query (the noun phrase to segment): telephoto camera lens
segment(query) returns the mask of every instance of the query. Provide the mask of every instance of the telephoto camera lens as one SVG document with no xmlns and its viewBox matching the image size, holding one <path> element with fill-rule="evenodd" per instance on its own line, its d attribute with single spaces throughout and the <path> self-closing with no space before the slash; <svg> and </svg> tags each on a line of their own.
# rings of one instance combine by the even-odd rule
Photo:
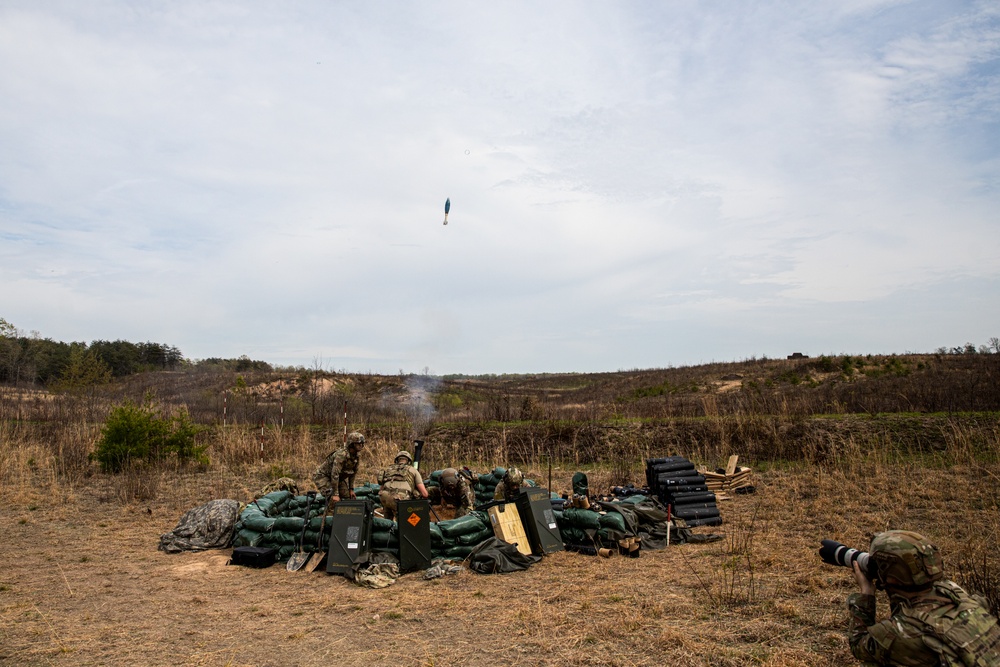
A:
<svg viewBox="0 0 1000 667">
<path fill-rule="evenodd" d="M 862 572 L 866 577 L 870 574 L 868 568 L 869 562 L 869 553 L 848 547 L 834 540 L 824 539 L 819 550 L 819 554 L 825 563 L 833 565 L 853 568 L 853 562 L 857 561 Z"/>
</svg>

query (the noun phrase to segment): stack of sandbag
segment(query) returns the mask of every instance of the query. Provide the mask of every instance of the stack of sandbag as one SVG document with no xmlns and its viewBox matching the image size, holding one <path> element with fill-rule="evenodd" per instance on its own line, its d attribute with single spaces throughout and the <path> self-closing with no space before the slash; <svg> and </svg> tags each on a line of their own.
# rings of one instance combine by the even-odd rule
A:
<svg viewBox="0 0 1000 667">
<path fill-rule="evenodd" d="M 441 470 L 435 470 L 428 475 L 423 478 L 424 483 L 426 488 L 430 489 L 440 486 L 440 478 L 443 471 Z"/>
<path fill-rule="evenodd" d="M 475 546 L 495 535 L 488 514 L 484 512 L 474 510 L 467 515 L 449 520 L 431 523 L 431 548 L 433 557 L 451 558 L 463 558 L 469 554 Z"/>
<path fill-rule="evenodd" d="M 381 517 L 375 516 L 373 520 L 371 539 L 372 551 L 394 553 L 398 558 L 399 545 L 398 526 L 395 521 Z"/>
<path fill-rule="evenodd" d="M 278 560 L 287 560 L 296 549 L 299 537 L 306 519 L 305 515 L 309 500 L 307 496 L 294 496 L 285 489 L 267 494 L 251 502 L 241 513 L 236 523 L 233 546 L 260 546 L 278 548 Z M 326 501 L 322 495 L 317 495 L 313 501 L 309 516 L 310 523 L 306 530 L 303 546 L 308 553 L 314 550 L 318 540 L 320 524 Z"/>
<path fill-rule="evenodd" d="M 476 506 L 481 505 L 493 501 L 497 484 L 501 481 L 507 469 L 498 465 L 490 472 L 479 475 L 472 486 L 476 497 Z M 523 486 L 533 487 L 538 485 L 532 480 L 528 479 L 524 479 Z"/>
<path fill-rule="evenodd" d="M 716 502 L 715 494 L 705 485 L 705 477 L 697 471 L 694 464 L 681 456 L 646 459 L 646 473 L 647 483 L 652 494 L 671 509 L 672 516 L 683 520 L 691 527 L 703 525 L 720 525 L 722 521 Z"/>
<path fill-rule="evenodd" d="M 567 507 L 561 511 L 553 511 L 565 546 L 570 550 L 588 552 L 598 547 L 615 547 L 621 539 L 634 536 L 627 526 L 622 514 L 615 512 L 600 512 L 593 509 Z"/>
<path fill-rule="evenodd" d="M 476 505 L 484 504 L 493 501 L 497 484 L 501 481 L 506 471 L 506 468 L 498 466 L 491 471 L 478 476 L 473 485 L 473 490 L 476 496 Z"/>
<path fill-rule="evenodd" d="M 354 492 L 358 500 L 371 500 L 378 505 L 379 499 L 380 485 L 376 483 L 369 483 L 353 488 Z"/>
</svg>

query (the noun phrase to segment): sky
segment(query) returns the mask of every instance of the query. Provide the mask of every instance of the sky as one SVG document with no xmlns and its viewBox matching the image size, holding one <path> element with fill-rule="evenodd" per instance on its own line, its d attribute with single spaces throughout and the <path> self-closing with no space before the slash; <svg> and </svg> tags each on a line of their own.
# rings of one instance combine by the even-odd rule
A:
<svg viewBox="0 0 1000 667">
<path fill-rule="evenodd" d="M 1000 337 L 1000 6 L 997 2 L 860 0 L 434 2 L 44 0 L 0 0 L 0 317 L 23 331 L 60 341 L 126 340 L 174 345 L 189 359 L 249 357 L 280 365 L 358 372 L 503 373 L 608 371 L 679 366 L 766 356 L 925 352 Z"/>
</svg>

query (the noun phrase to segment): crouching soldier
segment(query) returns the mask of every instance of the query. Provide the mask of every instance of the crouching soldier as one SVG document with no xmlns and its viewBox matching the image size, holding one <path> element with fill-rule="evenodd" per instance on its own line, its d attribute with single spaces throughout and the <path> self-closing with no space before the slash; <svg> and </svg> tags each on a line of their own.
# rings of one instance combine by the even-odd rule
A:
<svg viewBox="0 0 1000 667">
<path fill-rule="evenodd" d="M 355 499 L 354 486 L 354 480 L 358 470 L 360 452 L 366 439 L 360 432 L 353 432 L 347 438 L 346 446 L 336 450 L 330 454 L 313 474 L 312 480 L 323 496 L 333 503 L 338 502 L 342 499 Z"/>
<path fill-rule="evenodd" d="M 419 498 L 428 498 L 428 492 L 418 470 L 412 466 L 412 457 L 407 451 L 400 451 L 397 455 L 393 464 L 381 472 L 378 477 L 378 481 L 381 486 L 379 497 L 386 518 L 391 519 L 395 518 L 397 502 Z"/>
<path fill-rule="evenodd" d="M 494 495 L 494 500 L 502 500 L 505 502 L 511 502 L 515 500 L 520 491 L 520 487 L 523 482 L 523 473 L 517 468 L 512 467 L 507 469 L 499 483 L 497 484 Z"/>
<path fill-rule="evenodd" d="M 850 614 L 849 642 L 853 655 L 865 664 L 913 667 L 988 667 L 1000 665 L 1000 626 L 980 597 L 970 595 L 955 583 L 945 579 L 942 564 L 937 548 L 922 536 L 910 531 L 894 530 L 877 534 L 871 542 L 867 577 L 857 562 L 853 563 L 855 578 L 861 590 L 848 598 Z M 876 622 L 876 586 L 885 590 L 889 597 L 891 617 Z"/>
<path fill-rule="evenodd" d="M 452 468 L 448 468 L 442 471 L 440 479 L 440 490 L 442 502 L 455 507 L 455 518 L 469 514 L 474 507 L 476 498 L 472 486 L 472 473 L 466 468 L 459 470 Z"/>
</svg>

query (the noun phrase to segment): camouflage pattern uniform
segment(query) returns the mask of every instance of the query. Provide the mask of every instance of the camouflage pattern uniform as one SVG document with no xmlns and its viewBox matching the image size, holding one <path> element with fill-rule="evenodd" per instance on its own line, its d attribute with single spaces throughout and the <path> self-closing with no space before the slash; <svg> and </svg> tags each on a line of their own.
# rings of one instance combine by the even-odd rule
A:
<svg viewBox="0 0 1000 667">
<path fill-rule="evenodd" d="M 260 495 L 266 495 L 272 492 L 282 490 L 287 490 L 294 496 L 299 496 L 297 484 L 294 479 L 287 477 L 282 477 L 265 485 L 261 491 Z"/>
<path fill-rule="evenodd" d="M 955 583 L 943 579 L 943 571 L 937 549 L 918 534 L 905 531 L 888 531 L 873 538 L 868 575 L 885 587 L 890 599 L 891 618 L 876 623 L 876 600 L 874 595 L 855 593 L 848 597 L 848 605 L 851 615 L 849 639 L 852 654 L 865 664 L 916 667 L 997 667 L 1000 663 L 1000 627 L 996 618 L 989 613 L 984 601 L 971 596 Z"/>
<path fill-rule="evenodd" d="M 518 496 L 523 479 L 523 475 L 519 469 L 515 468 L 509 468 L 505 473 L 503 477 L 496 487 L 494 495 L 494 500 L 502 500 L 506 502 L 511 502 Z"/>
<path fill-rule="evenodd" d="M 358 471 L 359 455 L 357 451 L 352 452 L 349 447 L 339 449 L 330 454 L 314 473 L 311 479 L 326 499 L 336 495 L 343 499 L 349 498 L 354 486 L 354 479 Z"/>
<path fill-rule="evenodd" d="M 440 489 L 442 501 L 448 503 L 456 508 L 455 515 L 456 518 L 469 514 L 475 506 L 476 500 L 475 493 L 468 479 L 463 474 L 457 474 L 455 478 L 457 480 L 452 484 L 447 484 L 442 480 Z"/>
<path fill-rule="evenodd" d="M 381 488 L 379 497 L 386 518 L 393 519 L 396 511 L 396 503 L 401 500 L 407 500 L 419 498 L 418 487 L 424 483 L 422 477 L 417 469 L 407 462 L 397 462 L 390 466 L 379 474 L 378 479 Z M 397 456 L 396 461 L 405 457 Z"/>
<path fill-rule="evenodd" d="M 920 666 L 934 667 L 940 664 L 950 666 L 974 665 L 984 667 L 1000 665 L 1000 625 L 982 604 L 953 582 L 945 580 L 935 583 L 930 590 L 911 599 L 898 595 L 890 595 L 891 618 L 876 623 L 876 596 L 854 593 L 847 599 L 851 617 L 849 640 L 853 655 L 866 664 Z M 964 663 L 960 652 L 947 637 L 953 633 L 971 642 L 964 650 L 977 655 L 972 663 Z"/>
</svg>

